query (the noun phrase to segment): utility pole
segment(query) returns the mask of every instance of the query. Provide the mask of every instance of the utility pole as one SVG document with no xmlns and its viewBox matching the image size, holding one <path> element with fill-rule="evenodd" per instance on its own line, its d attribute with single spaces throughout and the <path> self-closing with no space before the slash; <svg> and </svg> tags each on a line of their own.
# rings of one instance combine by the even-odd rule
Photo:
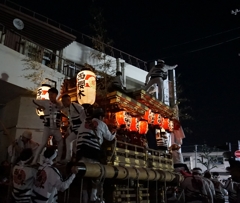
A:
<svg viewBox="0 0 240 203">
<path fill-rule="evenodd" d="M 231 147 L 231 143 L 229 141 L 228 145 L 230 153 L 232 151 Z"/>
<path fill-rule="evenodd" d="M 199 145 L 195 145 L 195 167 L 197 167 L 197 146 Z"/>
</svg>

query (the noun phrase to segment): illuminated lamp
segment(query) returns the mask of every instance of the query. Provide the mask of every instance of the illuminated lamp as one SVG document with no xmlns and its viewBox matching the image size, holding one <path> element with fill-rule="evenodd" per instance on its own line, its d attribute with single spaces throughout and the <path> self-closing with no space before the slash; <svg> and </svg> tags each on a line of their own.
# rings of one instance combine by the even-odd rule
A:
<svg viewBox="0 0 240 203">
<path fill-rule="evenodd" d="M 138 118 L 134 117 L 132 117 L 130 128 L 130 131 L 138 132 L 139 130 L 139 123 L 137 122 L 139 122 Z"/>
<path fill-rule="evenodd" d="M 139 132 L 138 130 L 139 134 L 146 134 L 148 130 L 148 122 L 146 121 L 139 121 Z"/>
<path fill-rule="evenodd" d="M 162 128 L 163 128 L 167 131 L 168 131 L 172 132 L 174 129 L 174 125 L 173 121 L 168 118 L 163 118 L 162 123 Z"/>
<path fill-rule="evenodd" d="M 152 111 L 149 115 L 148 120 L 149 125 L 150 124 L 154 124 L 154 121 L 155 115 Z"/>
<path fill-rule="evenodd" d="M 49 95 L 48 91 L 51 87 L 50 85 L 46 84 L 42 84 L 42 86 L 37 89 L 36 101 L 37 100 L 49 100 Z M 38 116 L 43 116 L 44 114 L 44 112 L 37 109 L 36 112 Z"/>
<path fill-rule="evenodd" d="M 152 124 L 157 125 L 161 126 L 162 122 L 162 116 L 159 114 L 154 114 L 154 123 Z"/>
<path fill-rule="evenodd" d="M 174 123 L 171 119 L 169 122 L 169 131 L 172 132 L 174 131 Z"/>
<path fill-rule="evenodd" d="M 143 117 L 141 118 L 144 120 L 148 121 L 149 119 L 149 117 L 151 113 L 151 109 L 147 109 L 149 110 L 145 111 L 145 113 Z"/>
<path fill-rule="evenodd" d="M 94 104 L 96 97 L 96 74 L 89 70 L 83 70 L 78 73 L 76 78 L 77 90 L 77 95 L 78 103 L 82 105 L 90 105 Z"/>
<path fill-rule="evenodd" d="M 130 129 L 132 118 L 126 111 L 121 111 L 116 113 L 115 114 L 115 118 L 118 126 L 125 125 L 127 129 Z"/>
</svg>

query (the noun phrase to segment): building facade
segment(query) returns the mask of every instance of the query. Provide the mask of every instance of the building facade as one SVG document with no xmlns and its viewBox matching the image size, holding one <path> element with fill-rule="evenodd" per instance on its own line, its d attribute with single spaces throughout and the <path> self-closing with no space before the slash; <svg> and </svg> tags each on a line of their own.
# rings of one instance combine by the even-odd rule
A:
<svg viewBox="0 0 240 203">
<path fill-rule="evenodd" d="M 43 126 L 42 122 L 36 114 L 34 110 L 32 99 L 36 97 L 34 93 L 39 84 L 44 83 L 50 84 L 60 90 L 64 79 L 68 79 L 75 76 L 86 63 L 92 65 L 95 69 L 100 70 L 104 62 L 92 56 L 99 52 L 93 49 L 92 43 L 93 38 L 73 30 L 54 21 L 13 3 L 9 1 L 4 1 L 4 5 L 0 3 L 0 76 L 0 92 L 2 96 L 0 99 L 0 120 L 2 124 L 0 128 L 0 160 L 4 160 L 7 155 L 7 146 L 15 139 L 20 136 L 23 131 L 29 128 L 33 133 L 33 139 L 40 143 Z M 117 71 L 123 72 L 123 80 L 128 90 L 143 89 L 146 76 L 151 67 L 157 62 L 148 63 L 130 55 L 113 47 L 106 46 L 105 61 L 108 61 L 109 65 L 108 73 L 113 75 Z M 176 102 L 176 93 L 175 70 L 169 72 L 169 78 L 164 81 L 164 103 L 173 107 Z M 7 129 L 8 133 L 3 129 Z"/>
<path fill-rule="evenodd" d="M 227 179 L 229 176 L 229 174 L 226 169 L 229 167 L 229 162 L 223 156 L 223 152 L 221 151 L 215 151 L 217 152 L 212 152 L 209 156 L 209 160 L 211 157 L 215 160 L 212 162 L 210 162 L 209 167 L 211 173 L 212 172 L 217 172 L 220 174 L 220 178 L 223 179 Z M 183 158 L 184 162 L 188 167 L 190 169 L 194 169 L 192 168 L 198 167 L 202 169 L 202 172 L 204 172 L 207 170 L 208 170 L 206 166 L 203 164 L 201 164 L 205 162 L 207 163 L 209 162 L 208 160 L 201 157 L 202 152 L 183 152 Z"/>
</svg>

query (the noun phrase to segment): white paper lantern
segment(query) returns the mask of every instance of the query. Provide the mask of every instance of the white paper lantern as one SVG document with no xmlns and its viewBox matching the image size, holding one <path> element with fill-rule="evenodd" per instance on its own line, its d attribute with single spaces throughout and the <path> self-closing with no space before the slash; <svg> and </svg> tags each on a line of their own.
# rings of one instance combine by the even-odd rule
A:
<svg viewBox="0 0 240 203">
<path fill-rule="evenodd" d="M 77 88 L 77 96 L 79 104 L 83 105 L 86 104 L 90 104 L 90 105 L 94 104 L 96 97 L 96 76 L 92 71 L 88 70 L 83 70 L 77 74 L 77 82 L 76 80 Z"/>
<path fill-rule="evenodd" d="M 49 95 L 48 91 L 51 87 L 51 86 L 47 84 L 43 84 L 42 86 L 37 89 L 37 93 L 36 100 L 49 100 Z M 36 112 L 38 116 L 43 116 L 44 114 L 44 112 L 43 111 L 39 111 L 37 108 Z"/>
<path fill-rule="evenodd" d="M 48 91 L 51 87 L 51 86 L 47 84 L 43 84 L 42 86 L 37 89 L 37 93 L 36 100 L 49 100 L 49 96 Z"/>
</svg>

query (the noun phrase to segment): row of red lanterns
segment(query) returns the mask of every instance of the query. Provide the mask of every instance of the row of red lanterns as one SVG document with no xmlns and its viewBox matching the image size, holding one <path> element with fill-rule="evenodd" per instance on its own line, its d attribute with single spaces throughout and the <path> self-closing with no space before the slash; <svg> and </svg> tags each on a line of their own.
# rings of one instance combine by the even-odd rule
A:
<svg viewBox="0 0 240 203">
<path fill-rule="evenodd" d="M 116 113 L 115 116 L 116 121 L 119 126 L 121 125 L 125 125 L 127 129 L 131 130 L 129 131 L 139 132 L 139 134 L 146 134 L 148 130 L 148 124 L 152 124 L 153 125 L 158 126 L 161 128 L 163 128 L 168 131 L 173 131 L 174 127 L 173 120 L 172 122 L 169 118 L 165 118 L 163 117 L 159 114 L 155 114 L 149 110 L 147 111 L 146 111 L 144 116 L 139 120 L 139 118 L 130 116 L 126 111 L 121 111 Z"/>
</svg>

